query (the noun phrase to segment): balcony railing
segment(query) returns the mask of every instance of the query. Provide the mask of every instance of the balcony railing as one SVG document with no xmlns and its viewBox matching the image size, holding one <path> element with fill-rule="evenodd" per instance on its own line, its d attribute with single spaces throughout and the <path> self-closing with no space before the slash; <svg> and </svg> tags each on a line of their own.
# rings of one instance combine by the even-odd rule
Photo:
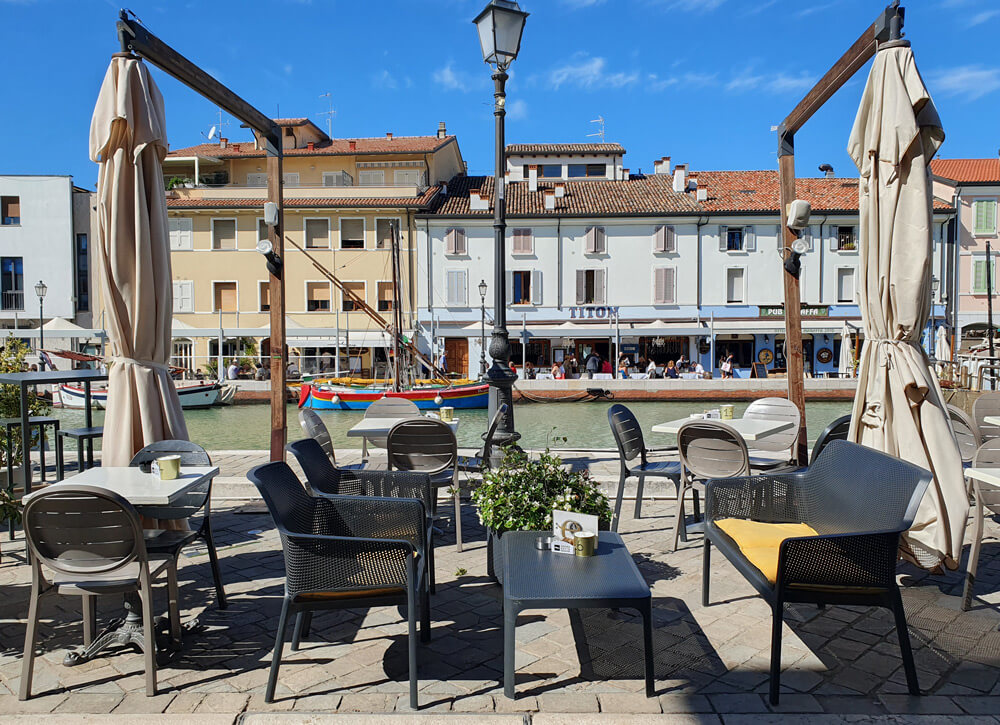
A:
<svg viewBox="0 0 1000 725">
<path fill-rule="evenodd" d="M 302 199 L 338 199 L 361 198 L 369 199 L 418 197 L 427 190 L 426 184 L 414 185 L 396 185 L 388 184 L 373 186 L 358 185 L 348 186 L 323 186 L 284 185 L 285 200 Z M 199 185 L 192 188 L 176 187 L 166 192 L 168 199 L 200 199 L 215 200 L 238 199 L 266 199 L 267 186 L 241 185 L 209 186 Z"/>
<path fill-rule="evenodd" d="M 24 291 L 3 291 L 0 297 L 0 309 L 7 311 L 24 311 Z"/>
</svg>

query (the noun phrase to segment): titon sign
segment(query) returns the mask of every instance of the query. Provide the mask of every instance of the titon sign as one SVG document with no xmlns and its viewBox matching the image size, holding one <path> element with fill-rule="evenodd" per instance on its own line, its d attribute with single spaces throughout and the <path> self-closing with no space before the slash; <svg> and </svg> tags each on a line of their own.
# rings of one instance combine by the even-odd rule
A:
<svg viewBox="0 0 1000 725">
<path fill-rule="evenodd" d="M 570 319 L 616 319 L 619 314 L 620 307 L 616 306 L 572 306 L 568 308 L 570 313 Z"/>
</svg>

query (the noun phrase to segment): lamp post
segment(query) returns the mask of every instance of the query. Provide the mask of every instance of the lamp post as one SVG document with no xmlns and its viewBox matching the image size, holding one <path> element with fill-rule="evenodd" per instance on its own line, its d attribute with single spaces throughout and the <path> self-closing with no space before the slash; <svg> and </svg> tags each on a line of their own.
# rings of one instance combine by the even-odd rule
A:
<svg viewBox="0 0 1000 725">
<path fill-rule="evenodd" d="M 44 313 L 43 315 L 44 298 L 47 293 L 47 287 L 41 279 L 34 288 L 39 301 L 39 339 L 38 348 L 40 365 L 40 369 L 44 369 L 44 363 L 41 359 L 41 352 L 43 348 L 44 340 L 43 335 Z"/>
<path fill-rule="evenodd" d="M 497 445 L 514 443 L 521 437 L 514 429 L 512 387 L 516 376 L 509 367 L 510 351 L 509 335 L 506 324 L 506 271 L 505 234 L 506 226 L 504 176 L 505 168 L 505 84 L 508 77 L 506 69 L 518 54 L 525 21 L 528 15 L 513 0 L 492 0 L 473 22 L 477 27 L 484 61 L 495 68 L 492 78 L 494 82 L 495 150 L 494 206 L 495 258 L 494 296 L 495 302 L 494 324 L 491 336 L 490 353 L 493 363 L 486 375 L 490 387 L 489 398 L 489 414 L 491 419 L 502 404 L 507 404 L 507 412 L 501 420 L 496 435 Z"/>
<path fill-rule="evenodd" d="M 481 298 L 481 345 L 480 368 L 480 378 L 485 380 L 487 369 L 485 350 L 485 300 L 488 287 L 484 279 L 480 281 L 478 288 Z"/>
</svg>

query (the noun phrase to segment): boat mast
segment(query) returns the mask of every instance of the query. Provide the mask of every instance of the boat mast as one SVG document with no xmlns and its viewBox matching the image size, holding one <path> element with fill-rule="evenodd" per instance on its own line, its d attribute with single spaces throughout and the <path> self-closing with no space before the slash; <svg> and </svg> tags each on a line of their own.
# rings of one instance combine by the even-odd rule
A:
<svg viewBox="0 0 1000 725">
<path fill-rule="evenodd" d="M 397 219 L 391 223 L 392 232 L 390 236 L 392 271 L 392 285 L 393 301 L 392 305 L 393 321 L 393 381 L 392 386 L 394 392 L 399 392 L 401 388 L 401 376 L 402 370 L 399 344 L 402 331 L 402 319 L 399 289 L 399 223 Z"/>
</svg>

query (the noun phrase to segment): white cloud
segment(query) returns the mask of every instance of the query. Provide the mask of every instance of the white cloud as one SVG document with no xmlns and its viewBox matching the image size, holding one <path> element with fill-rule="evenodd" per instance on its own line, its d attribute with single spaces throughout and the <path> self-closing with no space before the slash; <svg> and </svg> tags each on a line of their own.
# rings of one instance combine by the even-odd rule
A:
<svg viewBox="0 0 1000 725">
<path fill-rule="evenodd" d="M 574 9 L 578 9 L 590 7 L 602 4 L 606 1 L 604 0 L 561 0 L 562 3 L 569 6 Z"/>
<path fill-rule="evenodd" d="M 838 4 L 837 0 L 832 1 L 834 2 L 829 2 L 817 4 L 800 9 L 796 14 L 797 17 L 806 17 L 826 10 Z"/>
<path fill-rule="evenodd" d="M 528 114 L 528 108 L 526 102 L 523 100 L 519 99 L 507 106 L 507 117 L 511 120 L 522 120 L 526 118 Z"/>
<path fill-rule="evenodd" d="M 373 77 L 373 85 L 378 88 L 393 90 L 397 89 L 399 85 L 396 79 L 389 71 L 384 69 Z"/>
<path fill-rule="evenodd" d="M 469 82 L 464 73 L 456 72 L 451 61 L 444 67 L 434 71 L 432 77 L 435 83 L 447 90 L 456 90 L 464 92 L 468 91 L 470 87 Z"/>
<path fill-rule="evenodd" d="M 815 84 L 816 78 L 805 71 L 794 75 L 782 72 L 774 73 L 755 73 L 752 67 L 741 71 L 727 82 L 724 88 L 728 91 L 738 93 L 756 90 L 777 94 L 808 90 Z"/>
<path fill-rule="evenodd" d="M 968 24 L 971 27 L 985 23 L 998 16 L 1000 16 L 1000 10 L 996 9 L 992 10 L 988 10 L 977 13 L 971 18 Z"/>
<path fill-rule="evenodd" d="M 548 72 L 547 81 L 550 87 L 556 90 L 565 85 L 587 90 L 602 88 L 621 88 L 636 84 L 639 79 L 639 71 L 608 73 L 606 69 L 607 63 L 605 58 L 601 57 L 588 58 L 584 55 L 577 54 L 578 62 L 569 62 Z"/>
<path fill-rule="evenodd" d="M 711 73 L 686 72 L 681 74 L 662 77 L 655 73 L 647 73 L 645 87 L 647 91 L 657 92 L 662 91 L 675 86 L 704 86 L 715 85 L 717 82 L 717 74 Z"/>
<path fill-rule="evenodd" d="M 968 100 L 976 100 L 995 91 L 1000 89 L 1000 68 L 985 68 L 980 65 L 969 65 L 937 70 L 929 75 L 929 83 L 931 91 L 950 96 L 966 96 Z"/>
<path fill-rule="evenodd" d="M 723 5 L 726 0 L 646 0 L 650 3 L 664 8 L 668 10 L 677 10 L 691 12 L 705 12 L 714 10 Z"/>
</svg>

